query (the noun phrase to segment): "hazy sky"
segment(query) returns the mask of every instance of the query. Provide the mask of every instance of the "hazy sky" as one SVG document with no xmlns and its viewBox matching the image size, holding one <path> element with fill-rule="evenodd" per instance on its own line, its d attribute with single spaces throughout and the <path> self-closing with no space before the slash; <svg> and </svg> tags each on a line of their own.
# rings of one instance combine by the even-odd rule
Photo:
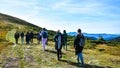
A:
<svg viewBox="0 0 120 68">
<path fill-rule="evenodd" d="M 20 18 L 29 22 L 37 25 L 41 27 L 44 27 L 50 30 L 56 30 L 60 29 L 61 31 L 65 29 L 67 32 L 71 32 L 75 31 L 79 28 L 81 28 L 83 32 L 92 33 L 115 33 L 120 34 L 120 0 L 0 0 L 0 13 L 2 13 L 14 16 Z"/>
</svg>

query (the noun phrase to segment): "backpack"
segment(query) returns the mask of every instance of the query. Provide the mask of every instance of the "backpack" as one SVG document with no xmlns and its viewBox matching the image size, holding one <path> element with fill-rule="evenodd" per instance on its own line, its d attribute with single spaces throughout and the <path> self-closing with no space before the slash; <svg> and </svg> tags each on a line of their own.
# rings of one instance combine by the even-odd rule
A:
<svg viewBox="0 0 120 68">
<path fill-rule="evenodd" d="M 47 33 L 45 32 L 43 32 L 43 38 L 47 38 Z"/>
<path fill-rule="evenodd" d="M 61 38 L 61 44 L 65 43 L 64 42 L 64 39 L 62 34 L 59 34 L 54 37 L 54 41 L 57 42 L 58 40 L 59 35 Z"/>
<path fill-rule="evenodd" d="M 85 44 L 85 39 L 83 35 L 80 37 L 79 45 L 83 47 Z"/>
<path fill-rule="evenodd" d="M 55 35 L 54 37 L 54 41 L 57 42 L 58 40 L 58 35 Z"/>
<path fill-rule="evenodd" d="M 38 33 L 37 38 L 39 40 L 41 40 L 41 36 L 40 33 Z"/>
<path fill-rule="evenodd" d="M 55 49 L 57 50 L 59 48 L 61 49 L 62 47 L 62 41 L 63 37 L 62 39 L 62 34 L 58 34 L 54 36 L 54 41 L 56 42 L 55 45 Z M 59 43 L 58 39 L 61 37 L 61 43 L 60 47 L 59 46 L 58 42 Z"/>
</svg>

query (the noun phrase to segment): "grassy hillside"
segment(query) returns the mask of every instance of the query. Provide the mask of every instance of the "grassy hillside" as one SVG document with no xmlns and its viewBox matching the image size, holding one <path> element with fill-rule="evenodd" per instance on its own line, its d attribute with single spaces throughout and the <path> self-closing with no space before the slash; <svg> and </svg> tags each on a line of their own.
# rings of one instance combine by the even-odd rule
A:
<svg viewBox="0 0 120 68">
<path fill-rule="evenodd" d="M 42 28 L 37 26 L 37 25 L 32 24 L 28 22 L 15 17 L 8 15 L 0 13 L 0 43 L 8 42 L 12 42 L 10 41 L 9 40 L 10 37 L 15 37 L 13 36 L 16 31 L 20 32 L 19 33 L 23 31 L 23 32 L 27 33 L 25 32 L 30 31 L 28 32 L 33 31 L 34 33 L 38 33 L 37 32 L 42 30 Z M 50 38 L 52 38 L 52 36 L 51 35 L 54 35 L 55 32 L 50 30 L 47 31 L 49 31 L 49 35 L 51 36 Z M 5 47 L 7 47 L 5 45 L 7 44 L 1 44 L 0 47 L 1 48 L 0 51 Z"/>
<path fill-rule="evenodd" d="M 0 52 L 4 47 L 6 47 L 6 44 L 5 44 L 6 42 L 9 42 L 9 40 L 8 39 L 6 39 L 6 37 L 9 31 L 13 30 L 14 28 L 17 31 L 21 32 L 22 31 L 26 32 L 26 31 L 31 31 L 36 29 L 41 30 L 41 28 L 35 25 L 31 24 L 25 21 L 15 17 L 13 17 L 8 15 L 2 14 L 2 13 L 0 13 L 0 43 L 4 43 L 0 45 L 0 47 L 1 49 L 0 49 Z M 4 42 L 5 42 L 5 43 Z"/>
<path fill-rule="evenodd" d="M 28 22 L 18 18 L 8 15 L 7 15 L 0 13 L 0 21 L 9 22 L 16 24 L 24 25 L 34 27 L 36 27 L 41 28 Z"/>
<path fill-rule="evenodd" d="M 36 29 L 41 30 L 41 28 L 37 26 L 25 21 L 18 18 L 7 15 L 0 13 L 0 37 L 1 35 L 0 39 L 2 37 L 6 37 L 2 35 L 6 35 L 6 32 L 12 30 L 13 29 L 17 29 L 19 31 L 24 31 L 31 30 L 35 30 Z"/>
<path fill-rule="evenodd" d="M 0 13 L 0 38 L 4 38 L 5 36 L 2 35 L 6 35 L 7 31 L 12 31 L 10 30 L 15 29 L 20 32 L 22 31 L 26 32 L 29 31 L 33 31 L 35 33 L 42 30 L 42 28 L 36 25 L 32 24 L 28 22 L 15 17 L 7 15 Z M 50 30 L 48 30 L 49 35 L 53 35 L 52 36 L 56 33 L 54 31 Z"/>
</svg>

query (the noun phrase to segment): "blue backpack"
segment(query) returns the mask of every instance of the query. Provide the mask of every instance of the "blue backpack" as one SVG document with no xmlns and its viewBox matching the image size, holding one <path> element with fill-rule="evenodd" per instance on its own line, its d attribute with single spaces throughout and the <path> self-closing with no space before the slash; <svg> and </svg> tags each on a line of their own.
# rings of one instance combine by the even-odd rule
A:
<svg viewBox="0 0 120 68">
<path fill-rule="evenodd" d="M 43 32 L 43 38 L 47 38 L 47 33 L 45 32 Z"/>
</svg>

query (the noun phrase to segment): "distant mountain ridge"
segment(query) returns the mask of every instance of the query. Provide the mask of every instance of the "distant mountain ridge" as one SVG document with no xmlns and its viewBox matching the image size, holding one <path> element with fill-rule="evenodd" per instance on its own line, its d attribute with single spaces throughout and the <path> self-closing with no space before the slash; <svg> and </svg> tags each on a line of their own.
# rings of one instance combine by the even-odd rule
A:
<svg viewBox="0 0 120 68">
<path fill-rule="evenodd" d="M 110 40 L 116 38 L 116 37 L 120 37 L 120 35 L 116 34 L 111 34 L 101 33 L 99 34 L 95 33 L 97 34 L 87 33 L 83 33 L 83 35 L 89 37 L 93 37 L 97 39 L 101 36 L 106 40 Z M 74 36 L 78 33 L 75 32 L 69 32 L 68 35 Z"/>
<path fill-rule="evenodd" d="M 117 37 L 111 40 L 109 40 L 115 42 L 120 43 L 120 37 Z"/>
</svg>

